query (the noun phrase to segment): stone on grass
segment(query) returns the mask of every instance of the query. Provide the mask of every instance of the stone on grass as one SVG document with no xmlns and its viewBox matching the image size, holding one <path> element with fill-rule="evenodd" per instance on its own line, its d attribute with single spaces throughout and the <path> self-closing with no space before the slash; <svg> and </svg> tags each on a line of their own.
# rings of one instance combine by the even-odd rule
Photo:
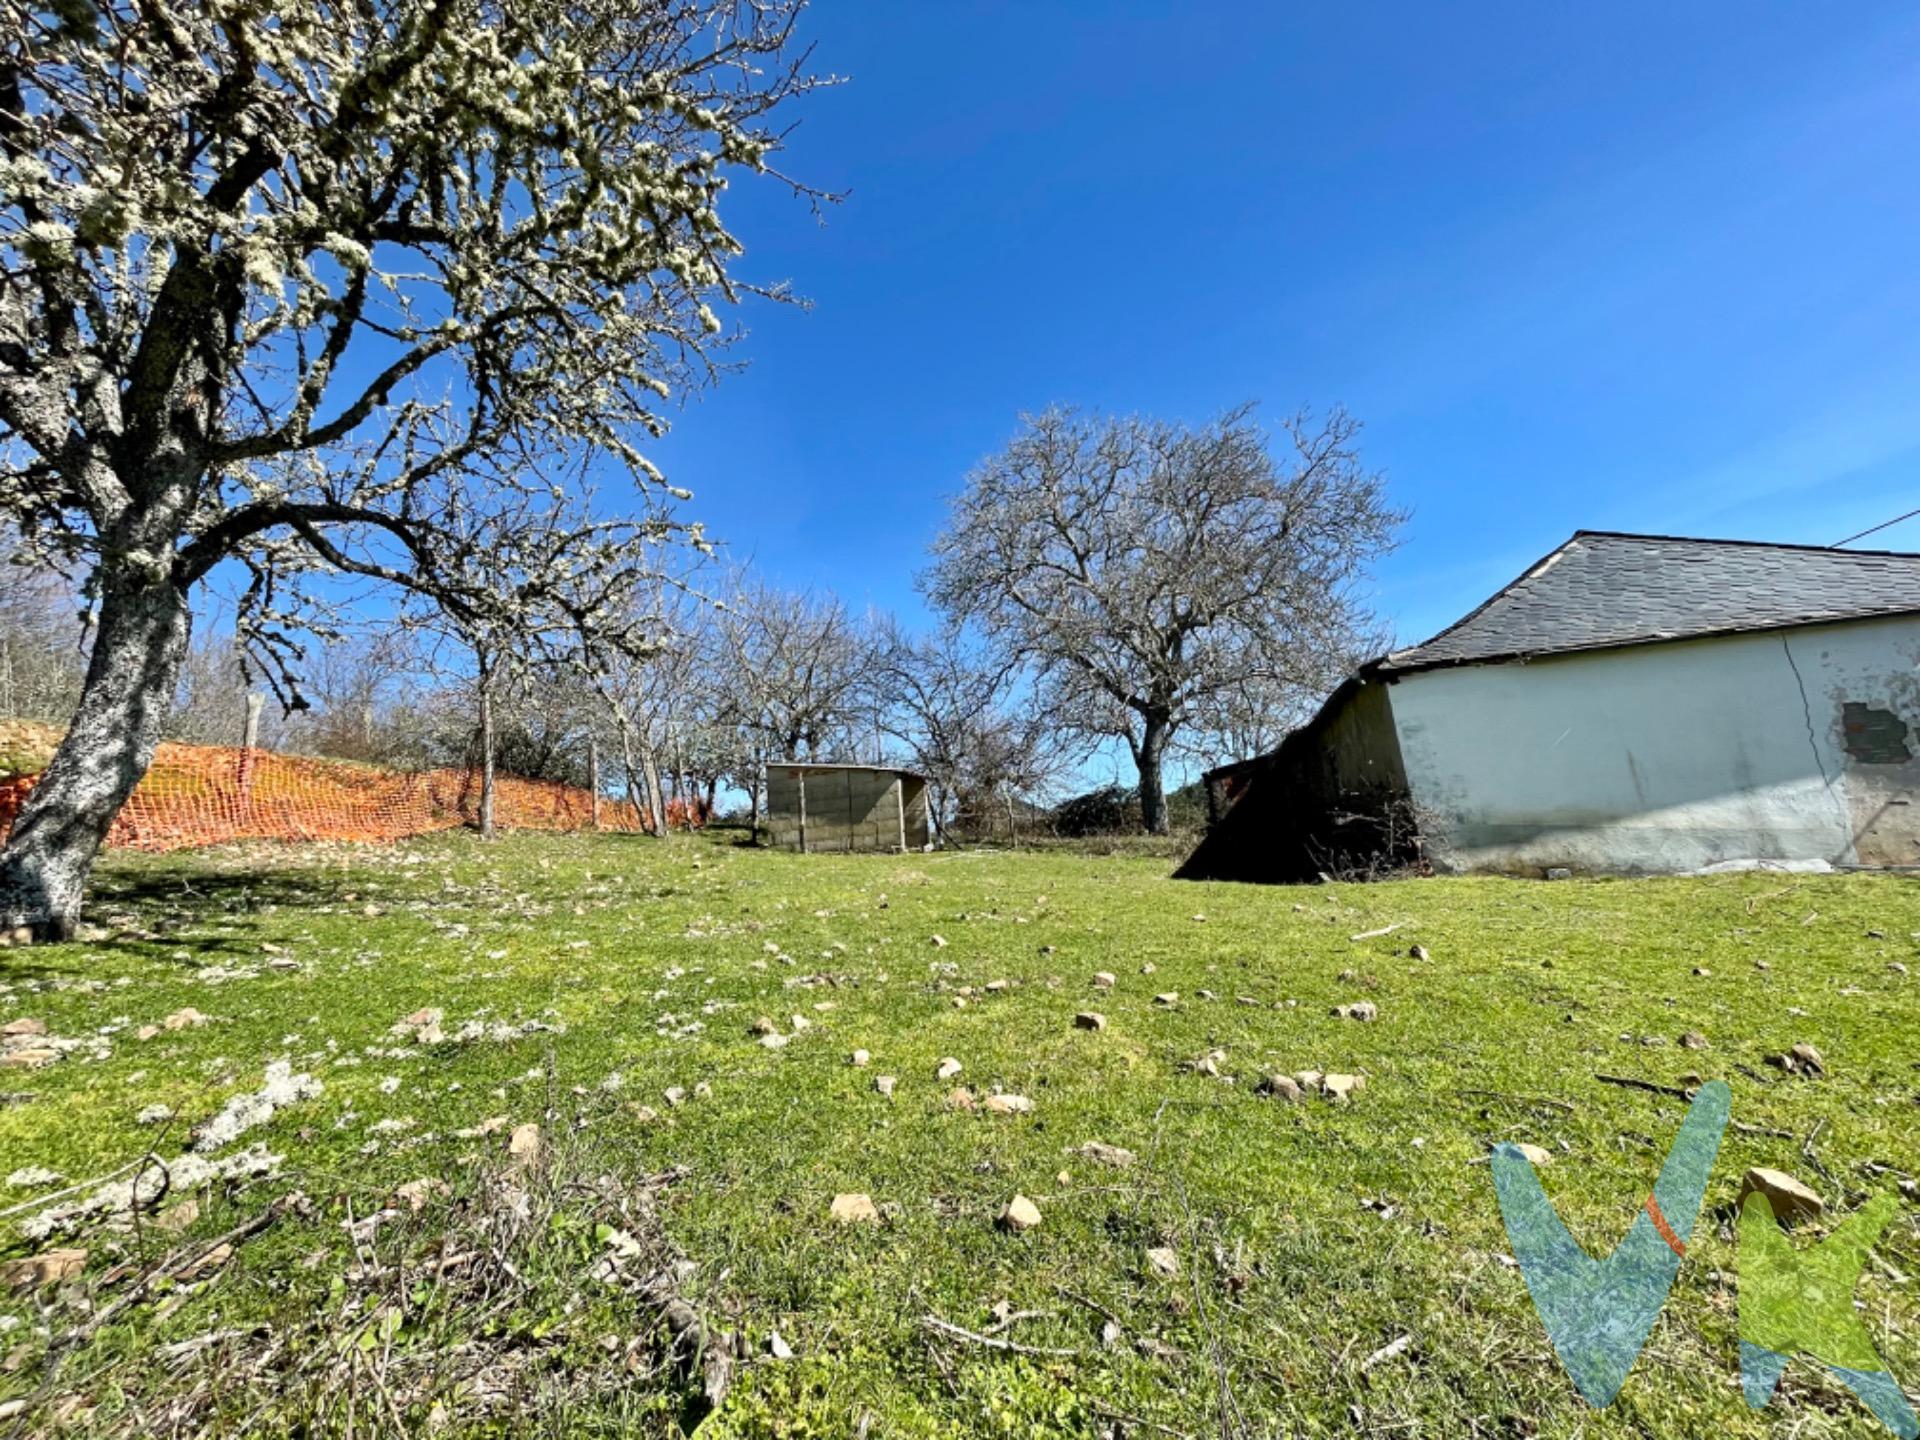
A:
<svg viewBox="0 0 1920 1440">
<path fill-rule="evenodd" d="M 849 1062 L 853 1068 L 864 1068 L 868 1066 L 871 1058 L 869 1052 L 864 1049 L 857 1049 L 852 1052 Z"/>
<path fill-rule="evenodd" d="M 934 948 L 944 948 L 948 943 L 944 937 L 938 934 L 931 935 L 931 943 Z"/>
<path fill-rule="evenodd" d="M 975 1102 L 972 1093 L 964 1087 L 957 1087 L 948 1094 L 946 1102 L 950 1109 L 962 1111 L 972 1111 L 975 1107 Z"/>
<path fill-rule="evenodd" d="M 11 1291 L 27 1291 L 54 1285 L 78 1276 L 84 1268 L 89 1252 L 83 1248 L 61 1248 L 47 1251 L 37 1255 L 0 1262 L 0 1285 Z"/>
<path fill-rule="evenodd" d="M 1795 1178 L 1783 1172 L 1763 1167 L 1753 1167 L 1745 1173 L 1736 1202 L 1736 1207 L 1743 1206 L 1749 1194 L 1757 1192 L 1767 1197 L 1777 1218 L 1788 1223 L 1803 1219 L 1816 1218 L 1824 1212 L 1824 1202 L 1818 1194 Z"/>
<path fill-rule="evenodd" d="M 1513 1146 L 1529 1163 L 1537 1167 L 1552 1164 L 1554 1158 L 1551 1152 L 1540 1146 L 1529 1142 L 1522 1142 Z"/>
<path fill-rule="evenodd" d="M 1303 1093 L 1302 1087 L 1292 1078 L 1283 1074 L 1272 1074 L 1263 1078 L 1256 1086 L 1256 1093 L 1270 1096 L 1289 1101 L 1299 1099 Z"/>
<path fill-rule="evenodd" d="M 1357 1075 L 1328 1073 L 1322 1079 L 1320 1088 L 1329 1099 L 1338 1102 L 1347 1102 L 1365 1086 L 1364 1076 Z"/>
<path fill-rule="evenodd" d="M 208 1023 L 208 1017 L 193 1007 L 185 1007 L 167 1016 L 161 1021 L 165 1030 L 176 1031 L 187 1028 L 196 1028 Z"/>
<path fill-rule="evenodd" d="M 36 1255 L 0 1262 L 0 1287 L 10 1291 L 22 1292 L 54 1285 L 78 1276 L 85 1267 L 89 1252 L 86 1248 L 56 1248 Z"/>
<path fill-rule="evenodd" d="M 541 1153 L 542 1141 L 540 1126 L 534 1122 L 527 1122 L 515 1127 L 510 1134 L 508 1145 L 508 1156 L 523 1164 L 535 1163 Z"/>
<path fill-rule="evenodd" d="M 400 1185 L 395 1191 L 395 1197 L 407 1205 L 410 1212 L 417 1213 L 433 1200 L 446 1197 L 450 1194 L 450 1187 L 442 1180 L 430 1177 L 423 1177 Z"/>
<path fill-rule="evenodd" d="M 1377 1018 L 1377 1006 L 1371 1001 L 1361 1001 L 1345 1005 L 1332 1007 L 1331 1014 L 1336 1017 L 1371 1023 Z"/>
<path fill-rule="evenodd" d="M 788 1045 L 791 1037 L 774 1032 L 761 1035 L 758 1042 L 762 1047 L 771 1050 L 779 1050 Z"/>
<path fill-rule="evenodd" d="M 154 1103 L 142 1108 L 136 1115 L 136 1122 L 142 1125 L 155 1125 L 165 1123 L 173 1118 L 174 1113 L 171 1107 L 163 1103 Z"/>
<path fill-rule="evenodd" d="M 1094 1031 L 1103 1031 L 1107 1025 L 1107 1019 L 1103 1013 L 1088 1011 L 1084 1011 L 1076 1014 L 1074 1018 L 1074 1024 L 1076 1028 Z"/>
<path fill-rule="evenodd" d="M 880 1215 L 870 1196 L 864 1193 L 843 1193 L 835 1196 L 830 1208 L 830 1217 L 840 1224 L 868 1223 L 878 1223 Z"/>
<path fill-rule="evenodd" d="M 936 1069 L 936 1079 L 944 1081 L 958 1076 L 964 1068 L 962 1064 L 957 1058 L 947 1057 L 938 1062 Z"/>
<path fill-rule="evenodd" d="M 1825 1073 L 1824 1059 L 1818 1049 L 1808 1043 L 1802 1042 L 1794 1045 L 1789 1053 L 1806 1073 L 1817 1074 Z"/>
<path fill-rule="evenodd" d="M 750 1027 L 750 1033 L 759 1036 L 768 1036 L 777 1033 L 777 1026 L 775 1021 L 769 1016 L 762 1015 L 755 1020 Z"/>
<path fill-rule="evenodd" d="M 1411 947 L 1409 952 L 1410 958 L 1419 961 L 1426 961 L 1431 959 L 1430 953 L 1424 945 L 1416 943 Z"/>
<path fill-rule="evenodd" d="M 1110 990 L 1114 988 L 1117 982 L 1116 976 L 1111 972 L 1096 972 L 1093 978 L 1093 983 L 1096 988 L 1104 990 Z"/>
<path fill-rule="evenodd" d="M 1150 1273 L 1160 1278 L 1169 1279 L 1176 1277 L 1180 1271 L 1179 1257 L 1171 1247 L 1153 1247 L 1145 1251 L 1145 1258 Z"/>
<path fill-rule="evenodd" d="M 1177 1005 L 1179 998 L 1178 992 L 1163 992 L 1154 996 L 1153 1003 L 1157 1006 L 1168 1008 Z"/>
<path fill-rule="evenodd" d="M 770 1332 L 767 1339 L 767 1352 L 770 1358 L 783 1361 L 794 1359 L 794 1352 L 786 1340 L 785 1340 L 777 1330 Z"/>
<path fill-rule="evenodd" d="M 44 1036 L 49 1032 L 44 1021 L 37 1018 L 23 1017 L 7 1022 L 4 1026 L 0 1026 L 0 1037 L 11 1038 Z"/>
<path fill-rule="evenodd" d="M 1689 1031 L 1682 1034 L 1679 1039 L 1679 1043 L 1682 1048 L 1693 1050 L 1706 1050 L 1710 1048 L 1710 1043 L 1704 1035 L 1697 1031 Z"/>
<path fill-rule="evenodd" d="M 678 1107 L 684 1104 L 688 1097 L 688 1092 L 681 1086 L 670 1086 L 663 1093 L 663 1097 L 670 1107 Z"/>
<path fill-rule="evenodd" d="M 1136 1156 L 1133 1152 L 1122 1147 L 1096 1141 L 1088 1141 L 1079 1147 L 1078 1153 L 1090 1160 L 1116 1168 L 1128 1168 L 1135 1162 Z"/>
<path fill-rule="evenodd" d="M 1005 1206 L 999 1217 L 999 1223 L 1003 1228 L 1016 1233 L 1025 1232 L 1041 1225 L 1042 1217 L 1035 1203 L 1023 1195 L 1017 1193 Z"/>
<path fill-rule="evenodd" d="M 1004 1115 L 1027 1114 L 1035 1110 L 1035 1103 L 1025 1095 L 997 1093 L 988 1097 L 983 1105 L 989 1112 Z"/>
<path fill-rule="evenodd" d="M 890 1075 L 883 1075 L 875 1077 L 874 1088 L 884 1097 L 891 1098 L 894 1093 L 898 1078 Z"/>
</svg>

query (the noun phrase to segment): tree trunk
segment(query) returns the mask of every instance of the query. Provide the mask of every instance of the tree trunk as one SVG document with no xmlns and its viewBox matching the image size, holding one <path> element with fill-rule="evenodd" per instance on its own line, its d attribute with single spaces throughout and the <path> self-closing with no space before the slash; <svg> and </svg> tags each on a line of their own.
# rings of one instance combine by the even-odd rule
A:
<svg viewBox="0 0 1920 1440">
<path fill-rule="evenodd" d="M 600 828 L 600 790 L 601 786 L 599 758 L 599 748 L 597 736 L 589 734 L 589 762 L 590 828 L 597 832 Z"/>
<path fill-rule="evenodd" d="M 169 581 L 108 572 L 103 575 L 99 623 L 80 699 L 67 733 L 22 805 L 0 860 L 0 916 L 9 928 L 31 926 L 37 938 L 68 939 L 79 921 L 86 879 L 112 822 L 149 767 L 170 709 L 190 635 L 191 619 L 184 594 Z"/>
<path fill-rule="evenodd" d="M 1147 833 L 1157 835 L 1168 834 L 1170 826 L 1163 781 L 1163 761 L 1170 728 L 1164 717 L 1150 715 L 1145 718 L 1141 742 L 1133 749 L 1139 773 L 1139 788 L 1142 824 Z"/>
<path fill-rule="evenodd" d="M 650 739 L 643 736 L 639 746 L 643 777 L 647 790 L 648 804 L 656 835 L 664 836 L 667 832 L 667 804 L 662 785 L 662 779 L 657 757 Z"/>
<path fill-rule="evenodd" d="M 479 695 L 482 781 L 479 805 L 479 830 L 482 840 L 495 839 L 495 747 L 492 676 L 483 668 Z"/>
<path fill-rule="evenodd" d="M 750 798 L 750 840 L 756 846 L 759 842 L 759 833 L 762 813 L 761 770 L 762 766 L 759 754 L 756 748 L 751 761 L 748 778 L 748 787 Z"/>
</svg>

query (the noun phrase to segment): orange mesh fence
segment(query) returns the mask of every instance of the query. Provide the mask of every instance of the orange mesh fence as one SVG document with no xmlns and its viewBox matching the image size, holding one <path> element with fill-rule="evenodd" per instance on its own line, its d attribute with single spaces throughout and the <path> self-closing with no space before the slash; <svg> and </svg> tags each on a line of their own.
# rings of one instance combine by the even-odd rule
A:
<svg viewBox="0 0 1920 1440">
<path fill-rule="evenodd" d="M 248 839 L 386 842 L 477 823 L 481 787 L 479 771 L 457 768 L 405 773 L 340 761 L 282 755 L 268 751 L 165 743 L 110 830 L 108 845 L 160 851 Z M 493 809 L 498 827 L 552 831 L 587 830 L 597 823 L 592 793 L 583 787 L 497 774 Z M 596 811 L 600 830 L 632 833 L 651 828 L 637 805 L 601 797 Z M 0 777 L 0 841 L 4 838 L 36 776 Z M 686 826 L 690 809 L 676 798 L 668 807 L 669 825 Z M 697 805 L 690 816 L 696 825 L 707 818 Z"/>
</svg>

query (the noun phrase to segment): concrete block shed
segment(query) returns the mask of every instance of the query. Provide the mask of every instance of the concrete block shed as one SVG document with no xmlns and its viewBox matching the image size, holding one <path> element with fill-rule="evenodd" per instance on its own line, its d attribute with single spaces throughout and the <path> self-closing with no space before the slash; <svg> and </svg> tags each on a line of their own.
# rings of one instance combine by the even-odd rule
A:
<svg viewBox="0 0 1920 1440">
<path fill-rule="evenodd" d="M 929 848 L 931 837 L 926 777 L 894 767 L 788 761 L 769 764 L 767 782 L 767 835 L 773 847 L 811 853 L 902 852 Z"/>
</svg>

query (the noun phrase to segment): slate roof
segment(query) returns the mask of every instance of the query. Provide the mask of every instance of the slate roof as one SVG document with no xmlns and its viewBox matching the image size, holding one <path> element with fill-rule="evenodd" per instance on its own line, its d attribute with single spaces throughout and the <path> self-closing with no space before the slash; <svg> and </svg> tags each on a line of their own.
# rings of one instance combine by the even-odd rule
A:
<svg viewBox="0 0 1920 1440">
<path fill-rule="evenodd" d="M 1852 551 L 1750 542 L 1580 531 L 1468 615 L 1421 645 L 1389 653 L 1367 668 L 1387 673 L 1905 613 L 1920 613 L 1920 554 Z"/>
</svg>

